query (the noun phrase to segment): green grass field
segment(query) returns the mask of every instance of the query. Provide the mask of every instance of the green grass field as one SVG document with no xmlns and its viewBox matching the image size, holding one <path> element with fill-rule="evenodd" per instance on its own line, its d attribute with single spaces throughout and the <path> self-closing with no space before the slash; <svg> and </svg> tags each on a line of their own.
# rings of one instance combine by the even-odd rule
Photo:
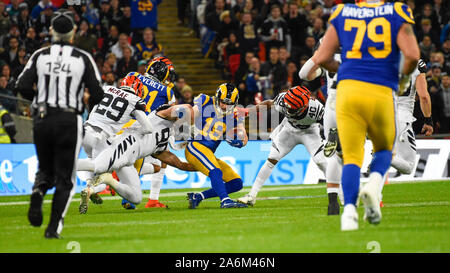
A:
<svg viewBox="0 0 450 273">
<path fill-rule="evenodd" d="M 48 201 L 44 203 L 44 224 L 39 228 L 30 226 L 27 219 L 28 201 L 30 196 L 0 197 L 0 253 L 34 252 L 55 252 L 68 253 L 72 251 L 72 245 L 78 245 L 81 253 L 103 252 L 200 253 L 270 253 L 349 252 L 368 253 L 374 250 L 378 250 L 383 253 L 400 252 L 450 252 L 450 181 L 422 183 L 392 183 L 384 187 L 384 198 L 385 206 L 382 210 L 383 216 L 382 223 L 376 227 L 362 221 L 363 208 L 359 208 L 360 222 L 358 231 L 340 232 L 340 216 L 326 216 L 327 199 L 325 185 L 271 187 L 266 185 L 259 195 L 255 207 L 246 209 L 220 209 L 218 199 L 203 202 L 196 210 L 187 209 L 188 203 L 185 198 L 187 190 L 162 190 L 160 200 L 169 205 L 170 209 L 145 209 L 145 200 L 139 205 L 137 210 L 124 210 L 118 197 L 105 196 L 103 205 L 91 205 L 87 214 L 83 215 L 78 214 L 79 194 L 75 196 L 66 216 L 61 240 L 52 240 L 44 239 L 44 231 L 49 219 L 50 205 Z M 232 198 L 240 197 L 250 189 L 246 188 L 239 193 L 231 195 Z M 144 192 L 144 197 L 148 197 L 148 192 Z M 46 201 L 52 197 L 47 195 Z"/>
</svg>

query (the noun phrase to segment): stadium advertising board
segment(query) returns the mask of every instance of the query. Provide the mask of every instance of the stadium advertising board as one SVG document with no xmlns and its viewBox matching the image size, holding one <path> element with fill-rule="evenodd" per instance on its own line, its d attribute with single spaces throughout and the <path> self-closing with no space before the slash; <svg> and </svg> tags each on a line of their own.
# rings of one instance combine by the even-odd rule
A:
<svg viewBox="0 0 450 273">
<path fill-rule="evenodd" d="M 0 144 L 0 196 L 11 195 L 29 195 L 31 191 L 38 165 L 34 144 Z M 449 170 L 450 140 L 417 140 L 417 155 L 415 171 L 409 175 L 402 175 L 394 178 L 395 172 L 394 168 L 390 168 L 390 180 L 412 180 L 416 179 L 425 180 L 441 179 L 449 176 Z M 295 149 L 278 163 L 270 178 L 266 181 L 265 185 L 315 184 L 324 176 L 312 160 L 303 145 L 298 145 Z M 231 165 L 242 178 L 245 186 L 251 186 L 259 170 L 264 163 L 270 151 L 271 141 L 249 141 L 248 145 L 241 149 L 233 148 L 225 143 L 221 144 L 216 153 L 217 157 Z M 197 172 L 188 173 L 169 167 L 166 171 L 162 189 L 191 188 L 197 188 L 210 187 L 209 178 Z M 78 172 L 76 192 L 79 193 L 84 187 L 86 183 L 86 173 Z M 150 189 L 151 175 L 145 175 L 141 177 L 143 191 Z M 366 145 L 366 155 L 363 170 L 366 170 L 371 157 L 371 145 L 369 141 Z M 185 161 L 184 151 L 174 151 L 176 155 Z M 82 150 L 79 158 L 86 158 L 86 154 Z M 53 193 L 54 189 L 48 192 Z"/>
</svg>

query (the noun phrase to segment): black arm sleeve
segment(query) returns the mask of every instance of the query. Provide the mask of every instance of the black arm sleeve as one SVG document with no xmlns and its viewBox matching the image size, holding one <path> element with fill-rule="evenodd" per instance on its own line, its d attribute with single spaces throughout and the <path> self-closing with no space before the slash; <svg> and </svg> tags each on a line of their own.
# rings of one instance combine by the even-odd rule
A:
<svg viewBox="0 0 450 273">
<path fill-rule="evenodd" d="M 9 113 L 5 113 L 2 117 L 2 122 L 3 126 L 9 137 L 10 137 L 12 141 L 17 132 L 16 131 L 15 125 L 13 120 L 10 114 Z"/>
<path fill-rule="evenodd" d="M 100 75 L 96 66 L 96 65 L 91 56 L 87 55 L 84 55 L 84 61 L 86 66 L 84 71 L 83 80 L 85 84 L 89 91 L 90 95 L 88 103 L 88 108 L 91 109 L 98 103 L 102 100 L 104 94 L 103 90 L 101 86 L 101 82 Z"/>
<path fill-rule="evenodd" d="M 33 85 L 37 82 L 37 77 L 38 79 L 37 73 L 36 64 L 40 51 L 36 51 L 30 58 L 22 72 L 19 76 L 16 82 L 14 89 L 14 94 L 20 93 L 24 98 L 32 101 L 36 93 L 33 89 Z"/>
<path fill-rule="evenodd" d="M 421 59 L 419 59 L 417 69 L 418 67 L 419 72 L 422 73 L 426 73 L 427 71 L 427 66 L 425 62 Z"/>
</svg>

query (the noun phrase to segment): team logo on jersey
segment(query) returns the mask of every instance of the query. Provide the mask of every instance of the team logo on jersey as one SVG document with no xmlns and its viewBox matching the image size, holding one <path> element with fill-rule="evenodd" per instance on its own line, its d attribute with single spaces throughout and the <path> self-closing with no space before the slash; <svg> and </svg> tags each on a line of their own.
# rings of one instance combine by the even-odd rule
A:
<svg viewBox="0 0 450 273">
<path fill-rule="evenodd" d="M 135 143 L 136 143 L 136 138 L 132 135 L 130 135 L 127 137 L 121 142 L 117 145 L 115 150 L 110 159 L 108 167 L 108 171 L 112 167 L 116 159 L 120 159 L 120 158 L 127 150 L 130 147 Z"/>
</svg>

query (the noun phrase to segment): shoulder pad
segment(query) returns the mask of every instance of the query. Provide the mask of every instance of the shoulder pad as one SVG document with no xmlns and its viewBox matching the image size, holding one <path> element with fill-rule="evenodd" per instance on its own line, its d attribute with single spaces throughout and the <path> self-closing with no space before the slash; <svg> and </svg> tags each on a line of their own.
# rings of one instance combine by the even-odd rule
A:
<svg viewBox="0 0 450 273">
<path fill-rule="evenodd" d="M 412 10 L 411 9 L 409 6 L 401 2 L 395 2 L 394 5 L 394 9 L 396 13 L 397 14 L 405 21 L 408 23 L 413 24 L 415 24 Z"/>
</svg>

